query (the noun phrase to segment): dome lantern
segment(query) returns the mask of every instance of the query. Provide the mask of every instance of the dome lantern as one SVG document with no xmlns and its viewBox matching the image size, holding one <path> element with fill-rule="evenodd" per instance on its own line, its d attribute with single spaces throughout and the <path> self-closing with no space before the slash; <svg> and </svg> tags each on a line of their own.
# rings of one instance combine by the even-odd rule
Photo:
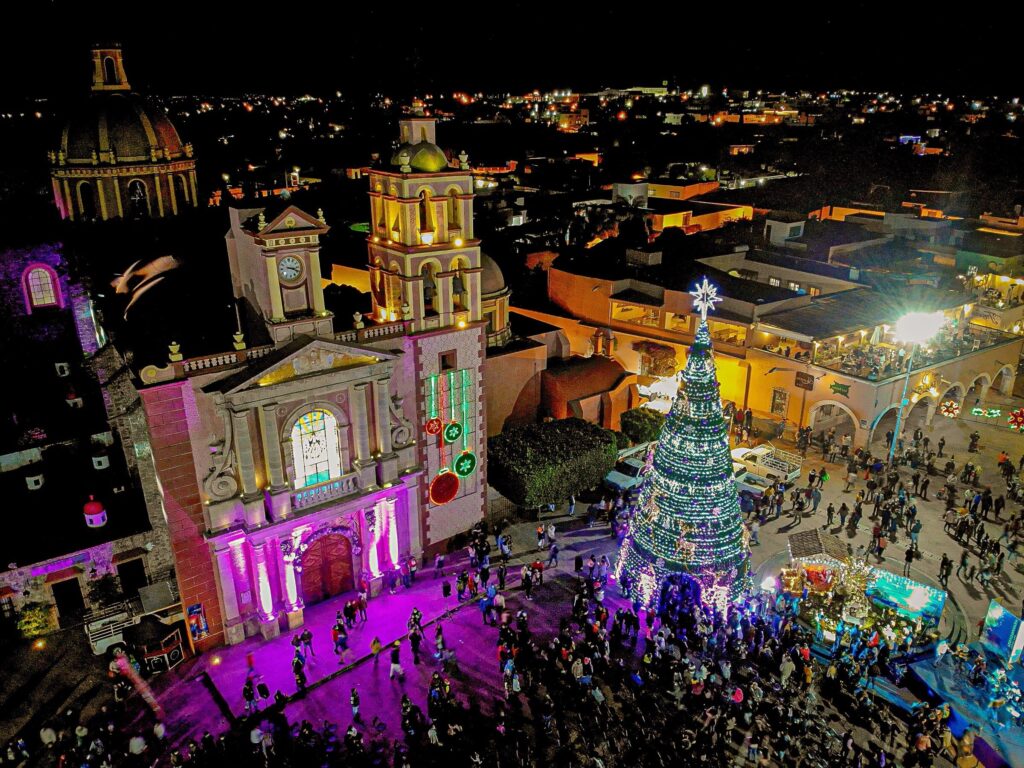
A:
<svg viewBox="0 0 1024 768">
<path fill-rule="evenodd" d="M 107 513 L 104 506 L 101 502 L 95 500 L 94 496 L 90 495 L 89 500 L 83 507 L 83 513 L 87 527 L 92 528 L 99 528 L 105 526 L 107 522 Z"/>
</svg>

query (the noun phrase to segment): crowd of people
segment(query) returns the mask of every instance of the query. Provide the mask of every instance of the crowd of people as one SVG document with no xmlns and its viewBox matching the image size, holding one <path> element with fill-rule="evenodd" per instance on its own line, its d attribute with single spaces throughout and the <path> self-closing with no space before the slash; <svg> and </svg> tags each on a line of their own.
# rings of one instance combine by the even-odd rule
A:
<svg viewBox="0 0 1024 768">
<path fill-rule="evenodd" d="M 337 718 L 319 723 L 289 720 L 291 697 L 262 689 L 256 675 L 248 677 L 242 693 L 246 711 L 225 734 L 204 733 L 171 751 L 163 722 L 126 718 L 123 709 L 106 708 L 87 722 L 71 710 L 42 728 L 40 742 L 55 764 L 85 766 L 341 765 L 352 766 L 592 766 L 745 765 L 886 767 L 898 759 L 905 766 L 930 766 L 940 754 L 954 760 L 959 747 L 948 726 L 949 708 L 921 706 L 903 719 L 877 700 L 878 680 L 899 674 L 899 656 L 906 648 L 853 629 L 839 634 L 830 648 L 798 616 L 798 600 L 757 592 L 724 613 L 702 603 L 686 579 L 668 582 L 652 610 L 635 601 L 628 578 L 613 582 L 613 562 L 605 555 L 575 552 L 568 590 L 543 588 L 546 571 L 559 567 L 560 534 L 548 523 L 537 526 L 537 552 L 513 567 L 511 535 L 479 525 L 471 531 L 465 559 L 449 565 L 441 554 L 434 561 L 434 577 L 455 601 L 433 627 L 414 609 L 404 639 L 371 643 L 374 665 L 384 655 L 390 679 L 405 680 L 404 659 L 435 666 L 424 689 L 404 686 L 398 712 L 365 717 L 357 687 L 339 701 Z M 844 482 L 851 503 L 825 503 L 826 525 L 856 532 L 865 516 L 872 524 L 871 544 L 849 553 L 882 560 L 888 545 L 905 540 L 907 569 L 916 558 L 922 522 L 916 500 L 926 499 L 930 477 L 923 467 L 893 465 L 826 432 L 819 436 L 824 458 L 845 458 L 847 474 L 833 481 L 826 465 L 812 465 L 806 478 L 792 487 L 774 484 L 759 497 L 742 499 L 754 545 L 759 527 L 789 511 L 795 525 L 818 511 L 828 482 Z M 1004 519 L 1005 499 L 986 488 L 960 487 L 946 477 L 944 529 L 963 547 L 956 576 L 985 585 L 1015 556 L 1024 528 L 1021 512 Z M 443 628 L 461 603 L 479 606 L 481 640 L 494 643 L 496 665 L 481 685 L 461 669 Z M 361 589 L 338 612 L 331 639 L 340 664 L 347 663 L 347 630 L 367 621 L 365 590 Z M 313 652 L 312 633 L 306 628 L 294 636 L 293 668 L 300 697 L 305 684 L 302 669 Z M 21 741 L 0 754 L 0 765 L 20 765 L 40 748 Z M 601 512 L 612 525 L 629 513 L 629 499 L 607 500 Z M 416 568 L 404 563 L 386 587 L 413 583 Z M 540 594 L 547 619 L 541 632 L 535 626 L 533 599 Z M 955 562 L 944 554 L 937 576 L 946 584 Z M 988 520 L 1004 523 L 1002 537 L 992 539 L 983 524 Z M 928 450 L 916 433 L 904 450 Z"/>
</svg>

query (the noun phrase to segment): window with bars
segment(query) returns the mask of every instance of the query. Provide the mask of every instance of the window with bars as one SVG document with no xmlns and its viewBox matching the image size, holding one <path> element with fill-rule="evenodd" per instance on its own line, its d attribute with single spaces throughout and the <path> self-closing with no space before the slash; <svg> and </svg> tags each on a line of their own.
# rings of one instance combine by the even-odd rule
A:
<svg viewBox="0 0 1024 768">
<path fill-rule="evenodd" d="M 55 306 L 59 303 L 57 296 L 57 288 L 54 283 L 54 275 L 48 270 L 41 267 L 29 268 L 25 279 L 30 307 L 28 309 L 51 306 Z"/>
</svg>

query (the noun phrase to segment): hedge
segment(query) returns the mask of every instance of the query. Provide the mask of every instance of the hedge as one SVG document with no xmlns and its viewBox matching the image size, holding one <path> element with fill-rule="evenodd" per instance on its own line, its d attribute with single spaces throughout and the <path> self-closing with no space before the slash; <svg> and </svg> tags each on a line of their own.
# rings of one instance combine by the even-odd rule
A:
<svg viewBox="0 0 1024 768">
<path fill-rule="evenodd" d="M 620 420 L 622 431 L 636 444 L 640 444 L 654 441 L 658 439 L 665 421 L 664 415 L 650 408 L 640 407 L 628 410 L 622 413 Z"/>
<path fill-rule="evenodd" d="M 488 440 L 488 481 L 505 497 L 523 507 L 537 507 L 550 502 L 559 502 L 571 495 L 597 486 L 614 466 L 617 458 L 617 441 L 613 432 L 576 417 L 510 429 Z"/>
</svg>

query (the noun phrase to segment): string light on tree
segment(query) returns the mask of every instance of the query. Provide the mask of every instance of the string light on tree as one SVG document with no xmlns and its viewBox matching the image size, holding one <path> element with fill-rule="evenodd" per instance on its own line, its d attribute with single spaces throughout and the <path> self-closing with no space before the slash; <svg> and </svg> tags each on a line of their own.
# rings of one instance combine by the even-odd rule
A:
<svg viewBox="0 0 1024 768">
<path fill-rule="evenodd" d="M 658 600 L 663 582 L 672 575 L 687 574 L 701 587 L 703 601 L 721 607 L 739 598 L 747 582 L 749 554 L 735 485 L 732 481 L 732 464 L 706 314 L 721 300 L 715 287 L 704 278 L 691 294 L 701 320 L 683 372 L 679 390 L 662 431 L 638 502 L 638 512 L 631 521 L 619 562 L 641 588 L 638 593 L 642 601 L 649 604 Z"/>
</svg>

